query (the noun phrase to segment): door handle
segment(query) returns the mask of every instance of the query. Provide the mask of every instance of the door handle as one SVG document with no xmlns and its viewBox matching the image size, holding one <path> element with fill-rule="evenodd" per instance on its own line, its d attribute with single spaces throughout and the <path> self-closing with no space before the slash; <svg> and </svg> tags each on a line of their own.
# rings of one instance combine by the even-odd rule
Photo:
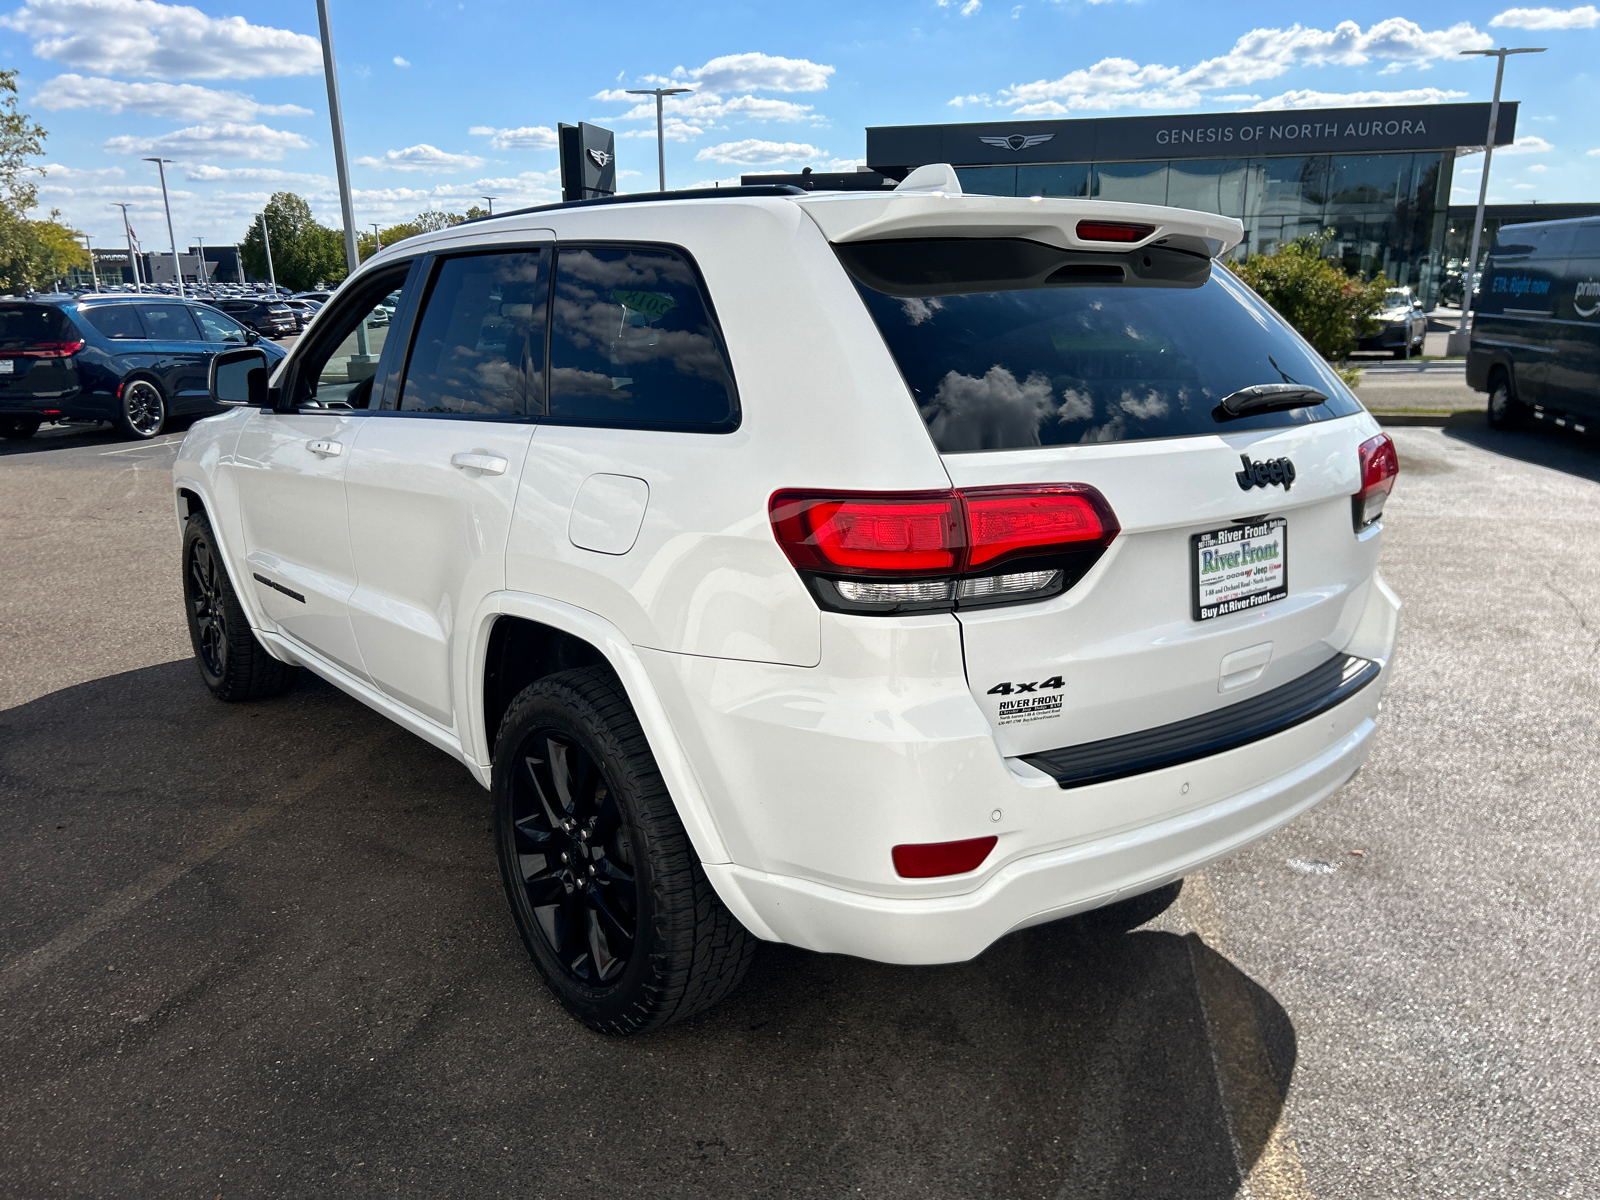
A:
<svg viewBox="0 0 1600 1200">
<path fill-rule="evenodd" d="M 473 469 L 487 475 L 503 475 L 509 464 L 506 458 L 491 454 L 462 452 L 454 454 L 451 458 L 451 465 L 463 469 Z"/>
<path fill-rule="evenodd" d="M 343 450 L 342 442 L 320 439 L 308 441 L 307 447 L 312 453 L 326 457 L 336 457 L 342 454 Z"/>
</svg>

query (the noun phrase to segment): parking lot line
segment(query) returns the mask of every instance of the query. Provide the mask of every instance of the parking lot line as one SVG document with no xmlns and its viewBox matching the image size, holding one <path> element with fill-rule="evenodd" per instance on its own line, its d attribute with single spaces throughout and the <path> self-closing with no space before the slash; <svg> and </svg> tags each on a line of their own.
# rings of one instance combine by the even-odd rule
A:
<svg viewBox="0 0 1600 1200">
<path fill-rule="evenodd" d="M 109 451 L 101 452 L 101 456 L 107 456 L 127 453 L 139 450 L 144 450 L 178 444 L 182 441 L 182 437 L 174 437 L 158 441 L 144 442 L 131 446 Z"/>
<path fill-rule="evenodd" d="M 1244 976 L 1223 958 L 1225 930 L 1216 896 L 1207 875 L 1200 871 L 1185 879 L 1180 904 L 1192 931 L 1188 940 L 1197 989 L 1205 1016 L 1215 1072 L 1222 1099 L 1240 1177 L 1246 1181 L 1241 1193 L 1253 1200 L 1311 1200 L 1298 1149 L 1282 1111 L 1282 1097 L 1256 1017 Z"/>
<path fill-rule="evenodd" d="M 39 947 L 18 955 L 0 968 L 0 998 L 7 995 L 17 987 L 78 949 L 192 870 L 229 848 L 252 830 L 370 754 L 392 735 L 383 732 L 354 742 L 288 784 L 273 797 L 256 802 L 221 829 L 188 848 L 176 859 L 152 870 L 125 887 L 99 907 Z"/>
</svg>

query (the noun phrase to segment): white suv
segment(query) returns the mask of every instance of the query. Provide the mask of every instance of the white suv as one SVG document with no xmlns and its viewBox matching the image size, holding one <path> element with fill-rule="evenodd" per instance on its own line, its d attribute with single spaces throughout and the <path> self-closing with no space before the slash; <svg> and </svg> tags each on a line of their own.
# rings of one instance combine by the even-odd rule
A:
<svg viewBox="0 0 1600 1200">
<path fill-rule="evenodd" d="M 507 214 L 388 247 L 343 284 L 272 377 L 254 348 L 218 356 L 211 389 L 234 409 L 191 428 L 174 470 L 191 633 L 203 678 L 226 701 L 281 693 L 304 666 L 458 759 L 494 795 L 499 859 L 516 925 L 546 982 L 576 1018 L 612 1034 L 646 1031 L 705 1007 L 735 987 L 759 939 L 907 964 L 968 960 L 1009 931 L 1153 892 L 1306 811 L 1348 780 L 1370 751 L 1400 605 L 1376 574 L 1381 512 L 1397 468 L 1393 445 L 1326 364 L 1218 261 L 1242 236 L 1238 221 L 1181 210 L 1090 201 L 963 196 L 949 167 L 922 167 L 895 193 L 821 194 L 776 187 L 621 197 Z M 373 319 L 398 289 L 393 319 Z"/>
</svg>

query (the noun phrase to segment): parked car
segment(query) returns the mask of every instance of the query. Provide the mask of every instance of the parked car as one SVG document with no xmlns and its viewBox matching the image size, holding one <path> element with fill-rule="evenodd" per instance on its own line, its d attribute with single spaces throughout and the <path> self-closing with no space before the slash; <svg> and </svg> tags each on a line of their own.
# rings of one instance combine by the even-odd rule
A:
<svg viewBox="0 0 1600 1200">
<path fill-rule="evenodd" d="M 257 335 L 229 316 L 206 305 L 131 294 L 91 294 L 80 297 L 0 301 L 0 437 L 30 438 L 43 422 L 63 420 L 109 420 L 130 437 L 156 437 L 173 416 L 213 410 L 208 383 L 209 361 L 222 350 L 258 343 Z M 259 349 L 271 362 L 282 358 L 284 350 L 264 341 Z"/>
<path fill-rule="evenodd" d="M 1385 294 L 1385 307 L 1377 318 L 1381 325 L 1377 332 L 1358 340 L 1358 350 L 1387 350 L 1397 359 L 1408 359 L 1415 353 L 1420 354 L 1424 346 L 1428 317 L 1420 299 L 1408 287 L 1388 288 Z"/>
<path fill-rule="evenodd" d="M 1473 321 L 1465 374 L 1468 386 L 1486 393 L 1488 423 L 1498 429 L 1514 428 L 1533 418 L 1587 432 L 1600 418 L 1600 219 L 1580 219 L 1501 226 L 1490 252 Z"/>
<path fill-rule="evenodd" d="M 304 666 L 458 759 L 492 795 L 499 863 L 515 926 L 551 991 L 578 1019 L 613 1035 L 646 1031 L 705 1008 L 736 986 L 758 939 L 902 964 L 969 960 L 1011 930 L 1147 895 L 1300 815 L 1343 785 L 1371 751 L 1399 604 L 1377 575 L 1383 506 L 1398 470 L 1393 443 L 1319 355 L 1219 262 L 1243 237 L 1239 221 L 1190 211 L 1089 200 L 962 196 L 953 168 L 921 167 L 893 192 L 829 193 L 765 186 L 575 202 L 497 219 L 485 234 L 412 237 L 365 262 L 276 369 L 253 347 L 216 359 L 213 398 L 235 410 L 191 428 L 173 470 L 192 643 L 202 680 L 224 701 L 281 693 Z M 400 299 L 379 351 L 368 318 L 396 288 Z"/>
<path fill-rule="evenodd" d="M 293 311 L 284 302 L 268 297 L 254 298 L 220 299 L 214 302 L 216 308 L 228 314 L 265 337 L 276 338 L 299 332 L 300 325 Z"/>
</svg>

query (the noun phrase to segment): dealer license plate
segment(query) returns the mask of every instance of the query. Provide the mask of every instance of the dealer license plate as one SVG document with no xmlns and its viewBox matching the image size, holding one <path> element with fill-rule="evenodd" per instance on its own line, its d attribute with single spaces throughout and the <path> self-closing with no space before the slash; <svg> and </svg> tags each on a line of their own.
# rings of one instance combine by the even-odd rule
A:
<svg viewBox="0 0 1600 1200">
<path fill-rule="evenodd" d="M 9 359 L 0 359 L 0 375 L 4 375 L 13 374 L 15 370 L 15 360 Z"/>
<path fill-rule="evenodd" d="M 1193 584 L 1193 619 L 1203 621 L 1279 601 L 1288 595 L 1287 554 L 1287 520 L 1277 517 L 1254 524 L 1240 524 L 1191 536 L 1191 557 Z"/>
</svg>

